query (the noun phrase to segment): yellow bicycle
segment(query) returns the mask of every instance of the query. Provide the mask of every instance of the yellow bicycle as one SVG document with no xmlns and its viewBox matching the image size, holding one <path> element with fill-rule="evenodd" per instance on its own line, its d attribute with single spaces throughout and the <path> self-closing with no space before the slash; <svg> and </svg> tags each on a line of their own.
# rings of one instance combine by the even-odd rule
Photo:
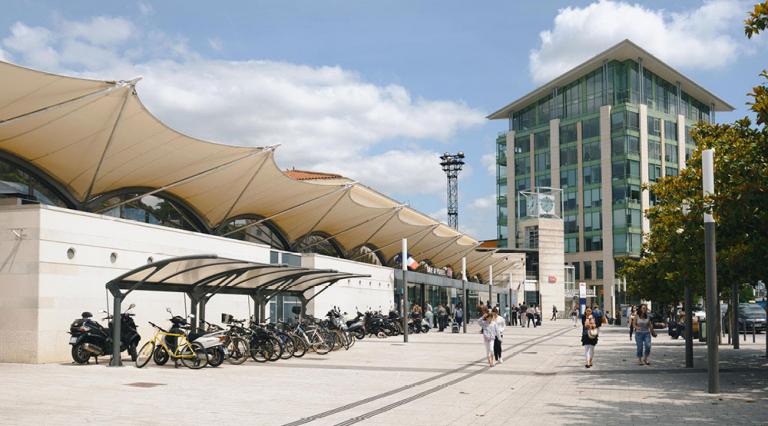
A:
<svg viewBox="0 0 768 426">
<path fill-rule="evenodd" d="M 156 347 L 163 349 L 175 361 L 180 360 L 183 365 L 191 369 L 200 369 L 204 367 L 208 364 L 208 359 L 205 348 L 200 344 L 196 342 L 189 342 L 186 335 L 182 333 L 172 333 L 162 328 L 151 322 L 148 323 L 157 330 L 152 338 L 143 345 L 139 351 L 136 360 L 136 367 L 141 368 L 145 366 L 153 356 Z M 166 337 L 172 337 L 177 338 L 177 343 L 175 349 L 171 349 L 166 342 Z"/>
</svg>

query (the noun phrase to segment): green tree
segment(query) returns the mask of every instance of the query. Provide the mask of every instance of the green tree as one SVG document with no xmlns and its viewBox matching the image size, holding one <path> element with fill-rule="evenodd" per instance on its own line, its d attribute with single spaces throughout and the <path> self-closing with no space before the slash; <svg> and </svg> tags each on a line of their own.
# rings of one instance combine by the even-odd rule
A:
<svg viewBox="0 0 768 426">
<path fill-rule="evenodd" d="M 753 88 L 747 103 L 755 116 L 755 124 L 747 116 L 731 124 L 698 123 L 690 133 L 697 147 L 679 176 L 660 179 L 652 188 L 659 202 L 646 213 L 651 223 L 650 232 L 639 259 L 627 259 L 619 272 L 627 278 L 629 290 L 640 297 L 664 302 L 679 300 L 686 284 L 691 286 L 695 294 L 702 295 L 704 288 L 704 253 L 702 217 L 705 211 L 711 212 L 717 223 L 717 257 L 718 281 L 727 294 L 730 282 L 754 282 L 768 276 L 768 128 L 768 73 L 762 71 L 764 83 Z M 704 149 L 715 149 L 715 195 L 705 199 L 702 194 L 701 156 Z M 750 37 L 765 30 L 768 19 L 768 1 L 755 5 L 755 10 L 745 22 L 745 33 Z"/>
</svg>

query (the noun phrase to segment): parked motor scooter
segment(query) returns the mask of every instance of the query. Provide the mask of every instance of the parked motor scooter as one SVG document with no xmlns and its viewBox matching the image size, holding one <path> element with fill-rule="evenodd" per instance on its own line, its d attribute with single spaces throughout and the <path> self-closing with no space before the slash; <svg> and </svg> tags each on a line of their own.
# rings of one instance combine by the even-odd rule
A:
<svg viewBox="0 0 768 426">
<path fill-rule="evenodd" d="M 92 319 L 93 315 L 89 312 L 83 312 L 80 319 L 76 319 L 70 326 L 70 345 L 72 345 L 71 354 L 74 361 L 79 364 L 87 364 L 92 356 L 98 364 L 98 357 L 107 354 L 111 354 L 113 349 L 112 338 L 113 317 L 105 311 L 100 311 L 108 315 L 104 319 L 109 321 L 107 327 L 102 326 L 99 322 Z M 127 310 L 121 314 L 121 335 L 120 352 L 127 350 L 133 361 L 137 359 L 137 347 L 140 340 L 140 336 L 137 331 L 137 327 L 133 319 L 134 314 L 129 312 L 136 304 L 131 304 Z"/>
</svg>

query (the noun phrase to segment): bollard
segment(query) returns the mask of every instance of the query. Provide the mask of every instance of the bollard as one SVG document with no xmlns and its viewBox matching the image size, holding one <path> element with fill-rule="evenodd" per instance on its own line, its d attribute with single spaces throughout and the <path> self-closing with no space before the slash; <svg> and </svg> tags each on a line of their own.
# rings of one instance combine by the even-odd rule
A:
<svg viewBox="0 0 768 426">
<path fill-rule="evenodd" d="M 753 329 L 752 331 L 753 343 L 756 343 L 756 333 L 755 324 L 753 321 Z"/>
<path fill-rule="evenodd" d="M 747 336 L 746 322 L 744 322 L 743 327 L 743 341 L 746 342 Z"/>
</svg>

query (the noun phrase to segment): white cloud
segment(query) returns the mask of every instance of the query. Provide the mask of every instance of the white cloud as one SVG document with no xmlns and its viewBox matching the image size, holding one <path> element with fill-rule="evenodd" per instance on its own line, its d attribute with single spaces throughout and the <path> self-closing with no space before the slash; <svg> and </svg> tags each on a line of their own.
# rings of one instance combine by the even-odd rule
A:
<svg viewBox="0 0 768 426">
<path fill-rule="evenodd" d="M 472 210 L 483 210 L 488 209 L 495 206 L 496 200 L 496 194 L 492 194 L 487 196 L 477 198 L 471 201 L 468 206 Z M 493 210 L 495 211 L 495 207 Z"/>
<path fill-rule="evenodd" d="M 220 51 L 223 50 L 224 45 L 222 40 L 218 37 L 208 38 L 208 44 L 210 48 L 216 51 Z"/>
<path fill-rule="evenodd" d="M 442 208 L 438 210 L 429 214 L 430 217 L 443 223 L 447 223 L 447 208 Z"/>
<path fill-rule="evenodd" d="M 438 154 L 420 145 L 423 141 L 448 140 L 461 129 L 484 123 L 483 113 L 459 102 L 426 99 L 413 95 L 401 85 L 374 85 L 355 72 L 336 66 L 313 66 L 266 60 L 227 61 L 210 59 L 190 50 L 184 38 L 143 31 L 132 22 L 119 18 L 98 17 L 80 22 L 57 20 L 52 28 L 32 27 L 17 22 L 2 42 L 10 57 L 20 63 L 45 70 L 105 79 L 128 79 L 143 74 L 137 90 L 151 111 L 171 126 L 191 135 L 222 143 L 250 146 L 282 145 L 277 151 L 279 165 L 344 174 L 385 192 L 406 196 L 444 191 L 444 177 L 437 160 Z M 383 145 L 406 140 L 411 146 L 386 150 Z M 107 27 L 114 27 L 113 34 L 106 31 Z"/>
<path fill-rule="evenodd" d="M 628 38 L 672 66 L 686 68 L 716 68 L 733 61 L 740 50 L 741 33 L 734 36 L 734 29 L 738 31 L 746 9 L 742 0 L 717 0 L 706 2 L 700 7 L 677 13 L 647 8 L 639 4 L 602 0 L 583 7 L 568 7 L 560 10 L 554 21 L 554 27 L 540 33 L 540 46 L 530 52 L 529 67 L 533 80 L 538 83 L 546 82 L 622 40 Z"/>
<path fill-rule="evenodd" d="M 152 5 L 148 3 L 143 1 L 139 1 L 137 5 L 140 13 L 144 16 L 148 16 L 153 14 L 154 13 L 154 9 Z"/>
<path fill-rule="evenodd" d="M 485 167 L 488 174 L 492 176 L 496 176 L 496 157 L 495 153 L 484 154 L 481 158 L 481 164 Z"/>
</svg>

